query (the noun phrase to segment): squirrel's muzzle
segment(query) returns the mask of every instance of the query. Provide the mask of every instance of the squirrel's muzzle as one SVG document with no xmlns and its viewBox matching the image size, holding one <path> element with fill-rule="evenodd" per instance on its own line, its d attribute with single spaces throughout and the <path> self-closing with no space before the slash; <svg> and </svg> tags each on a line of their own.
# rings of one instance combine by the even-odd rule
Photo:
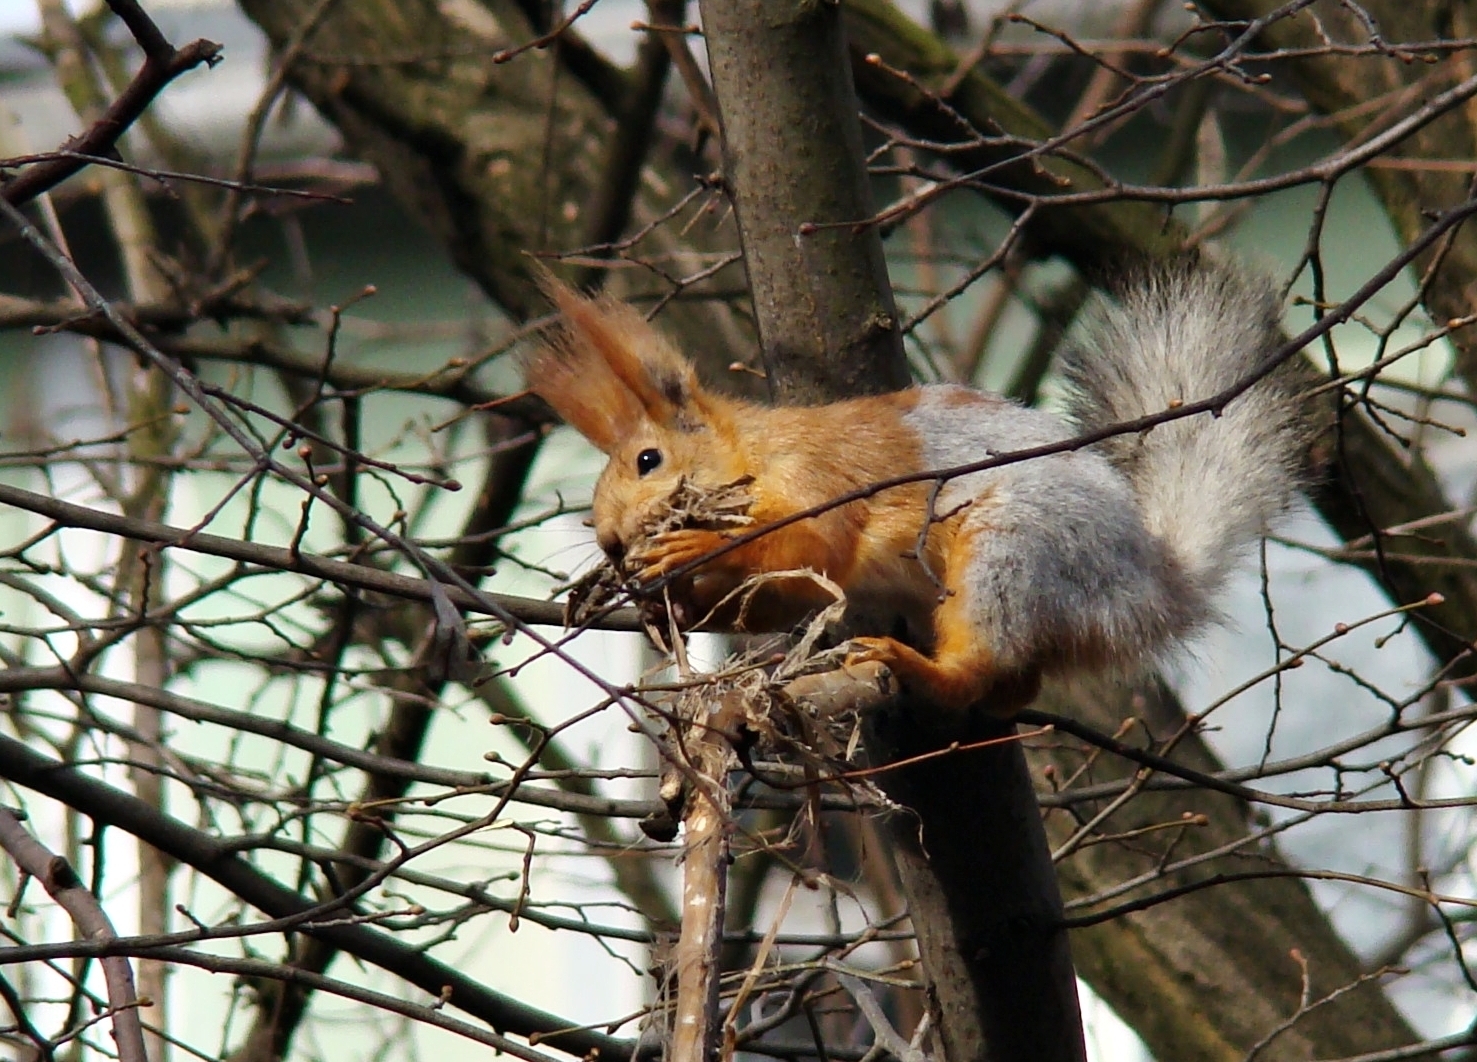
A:
<svg viewBox="0 0 1477 1062">
<path fill-rule="evenodd" d="M 603 533 L 597 532 L 597 543 L 610 561 L 618 570 L 621 566 L 626 552 L 626 546 L 615 533 Z"/>
</svg>

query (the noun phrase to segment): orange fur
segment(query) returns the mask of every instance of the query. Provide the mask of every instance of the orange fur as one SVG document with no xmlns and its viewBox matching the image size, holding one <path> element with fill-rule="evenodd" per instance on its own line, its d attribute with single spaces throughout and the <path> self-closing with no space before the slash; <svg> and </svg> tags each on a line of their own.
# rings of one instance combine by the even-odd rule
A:
<svg viewBox="0 0 1477 1062">
<path fill-rule="evenodd" d="M 814 407 L 762 407 L 706 392 L 687 361 L 632 308 L 608 298 L 585 299 L 549 278 L 543 287 L 561 313 L 562 326 L 525 365 L 530 387 L 610 458 L 595 495 L 595 523 L 600 546 L 644 584 L 698 563 L 685 588 L 694 618 L 708 613 L 753 574 L 809 569 L 824 575 L 853 595 L 888 602 L 926 631 L 930 614 L 942 615 L 938 574 L 947 563 L 954 520 L 929 525 L 927 484 L 907 484 L 833 507 L 722 553 L 730 535 L 697 527 L 646 535 L 681 475 L 703 488 L 752 478 L 750 516 L 759 528 L 885 480 L 921 470 L 920 440 L 902 421 L 919 399 L 914 390 Z M 857 656 L 884 659 L 903 677 L 954 703 L 988 688 L 989 654 L 968 659 L 986 672 L 965 680 L 933 666 L 927 657 L 892 639 L 861 640 Z M 830 599 L 812 580 L 797 578 L 764 585 L 744 606 L 732 606 L 720 615 L 749 629 L 790 626 Z M 664 468 L 647 479 L 634 471 L 637 454 L 652 448 L 663 453 Z M 965 634 L 934 631 L 933 641 L 951 649 Z"/>
<path fill-rule="evenodd" d="M 673 428 L 679 406 L 672 401 L 672 395 L 687 394 L 704 397 L 689 363 L 631 307 L 608 297 L 585 299 L 546 275 L 540 285 L 559 310 L 563 323 L 546 337 L 546 343 L 525 362 L 524 371 L 532 389 L 603 452 L 611 453 L 643 416 Z"/>
</svg>

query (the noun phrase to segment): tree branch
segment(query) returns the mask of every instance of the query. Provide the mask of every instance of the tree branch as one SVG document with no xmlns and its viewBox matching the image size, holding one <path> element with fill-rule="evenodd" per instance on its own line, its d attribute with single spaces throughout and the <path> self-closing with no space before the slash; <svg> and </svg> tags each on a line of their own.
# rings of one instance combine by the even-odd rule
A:
<svg viewBox="0 0 1477 1062">
<path fill-rule="evenodd" d="M 204 874 L 247 903 L 275 919 L 307 914 L 321 908 L 259 871 L 232 852 L 227 844 L 157 811 L 135 797 L 89 777 L 81 771 L 37 753 L 15 739 L 0 734 L 0 777 L 62 802 L 84 815 L 121 829 Z M 632 1044 L 594 1031 L 491 990 L 464 973 L 429 957 L 419 947 L 398 941 L 374 929 L 356 924 L 309 925 L 301 930 L 325 940 L 338 949 L 400 977 L 437 999 L 446 994 L 449 1003 L 500 1031 L 521 1036 L 537 1035 L 541 1043 L 577 1056 L 598 1052 L 601 1058 L 625 1062 L 631 1058 Z"/>
<path fill-rule="evenodd" d="M 61 526 L 83 528 L 167 547 L 233 560 L 271 571 L 295 572 L 341 586 L 370 591 L 427 603 L 435 601 L 433 582 L 366 566 L 320 557 L 289 548 L 269 546 L 123 516 L 75 504 L 0 483 L 0 502 L 49 518 Z M 453 585 L 439 584 L 439 590 L 459 609 L 482 615 L 510 614 L 522 622 L 552 626 L 564 626 L 563 604 L 484 592 L 473 593 Z M 612 630 L 641 630 L 635 609 L 619 609 L 609 613 L 592 626 Z"/>
<path fill-rule="evenodd" d="M 23 872 L 41 882 L 46 891 L 69 915 L 80 934 L 90 941 L 106 944 L 117 940 L 117 934 L 96 897 L 84 887 L 67 860 L 52 853 L 30 834 L 13 811 L 0 806 L 0 846 Z M 148 1062 L 138 1008 L 148 1003 L 137 998 L 130 963 L 122 955 L 101 957 L 111 1017 L 112 1031 L 120 1062 Z"/>
<path fill-rule="evenodd" d="M 86 166 L 88 160 L 76 156 L 107 156 L 113 154 L 122 135 L 144 112 L 167 85 L 180 75 L 202 63 L 213 66 L 220 56 L 222 45 L 200 38 L 179 49 L 173 47 L 134 0 L 107 0 L 108 5 L 128 27 L 144 52 L 144 62 L 128 86 L 96 121 L 83 134 L 68 139 L 62 147 L 70 153 L 33 166 L 0 186 L 0 196 L 13 205 L 20 205 L 51 189 Z"/>
</svg>

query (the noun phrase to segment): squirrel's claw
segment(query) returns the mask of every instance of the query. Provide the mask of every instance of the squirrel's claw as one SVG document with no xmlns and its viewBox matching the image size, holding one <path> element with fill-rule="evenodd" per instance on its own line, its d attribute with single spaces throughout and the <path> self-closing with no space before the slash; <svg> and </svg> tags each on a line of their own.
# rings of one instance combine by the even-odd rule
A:
<svg viewBox="0 0 1477 1062">
<path fill-rule="evenodd" d="M 868 662 L 876 662 L 884 664 L 900 678 L 907 669 L 906 664 L 899 666 L 899 661 L 908 655 L 917 656 L 921 655 L 891 637 L 863 637 L 859 636 L 850 638 L 847 643 L 848 652 L 844 660 L 844 666 L 849 667 Z"/>
<path fill-rule="evenodd" d="M 1032 701 L 1039 691 L 1041 677 L 1039 669 L 1003 673 L 998 671 L 988 655 L 971 646 L 973 652 L 951 653 L 930 657 L 891 637 L 853 637 L 849 641 L 843 668 L 874 661 L 885 665 L 899 681 L 915 695 L 937 706 L 961 710 L 977 704 L 993 715 L 1008 719 Z"/>
<path fill-rule="evenodd" d="M 626 565 L 638 584 L 650 583 L 685 565 L 698 561 L 722 548 L 728 541 L 728 536 L 713 530 L 691 528 L 662 532 L 644 540 L 628 554 Z"/>
<path fill-rule="evenodd" d="M 847 655 L 843 662 L 843 668 L 848 669 L 864 663 L 875 662 L 886 666 L 894 677 L 915 695 L 930 701 L 950 707 L 963 706 L 969 702 L 973 690 L 952 688 L 958 684 L 950 681 L 935 662 L 916 650 L 891 637 L 860 637 L 849 638 Z"/>
</svg>

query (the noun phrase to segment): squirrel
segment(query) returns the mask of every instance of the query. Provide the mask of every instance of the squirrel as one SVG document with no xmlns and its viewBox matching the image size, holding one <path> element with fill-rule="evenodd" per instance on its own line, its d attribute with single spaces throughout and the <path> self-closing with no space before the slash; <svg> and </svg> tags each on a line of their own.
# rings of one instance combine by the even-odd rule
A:
<svg viewBox="0 0 1477 1062">
<path fill-rule="evenodd" d="M 1098 309 L 1084 339 L 1065 352 L 1066 418 L 960 385 L 934 384 L 815 406 L 766 407 L 708 391 L 680 351 L 633 308 L 608 297 L 586 298 L 548 278 L 544 284 L 563 321 L 524 365 L 529 388 L 610 458 L 593 492 L 593 520 L 598 546 L 639 589 L 662 581 L 700 617 L 724 603 L 753 574 L 810 570 L 828 577 L 875 627 L 849 641 L 846 665 L 879 660 L 912 695 L 948 709 L 982 708 L 1008 718 L 1035 698 L 1044 676 L 1081 671 L 1131 672 L 1216 618 L 1215 597 L 1245 549 L 1258 541 L 1300 488 L 1306 430 L 1293 389 L 1273 372 L 1214 415 L 1199 413 L 1099 443 L 942 480 L 911 482 L 850 500 L 762 533 L 763 527 L 883 481 L 1054 443 L 1213 395 L 1241 381 L 1280 346 L 1280 300 L 1269 282 L 1228 266 L 1180 262 L 1142 269 Z M 730 529 L 690 526 L 660 531 L 658 523 L 683 485 L 714 490 L 745 483 L 755 535 Z M 725 622 L 749 630 L 782 630 L 830 601 L 815 580 L 793 577 L 764 583 L 765 604 Z"/>
</svg>

